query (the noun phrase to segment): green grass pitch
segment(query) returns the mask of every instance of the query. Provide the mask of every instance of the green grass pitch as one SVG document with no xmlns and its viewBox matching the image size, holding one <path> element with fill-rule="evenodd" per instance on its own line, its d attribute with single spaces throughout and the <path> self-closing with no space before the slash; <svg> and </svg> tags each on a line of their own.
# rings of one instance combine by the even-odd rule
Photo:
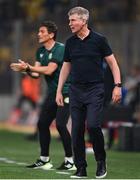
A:
<svg viewBox="0 0 140 180">
<path fill-rule="evenodd" d="M 39 169 L 33 170 L 35 169 L 27 169 L 24 163 L 30 164 L 36 160 L 39 156 L 39 146 L 38 142 L 30 142 L 25 139 L 25 134 L 21 133 L 17 133 L 6 131 L 1 130 L 0 133 L 0 179 L 70 179 L 70 175 L 74 173 L 73 171 L 68 171 L 69 174 L 59 174 L 56 169 L 47 171 Z M 140 178 L 140 153 L 123 152 L 113 151 L 107 151 L 107 156 L 108 172 L 107 179 L 135 179 Z M 55 168 L 59 166 L 62 162 L 64 157 L 64 153 L 61 142 L 57 138 L 53 138 L 51 143 L 50 150 L 50 156 Z M 93 154 L 87 154 L 87 160 L 88 164 L 87 171 L 89 179 L 94 179 L 95 177 L 96 165 Z"/>
</svg>

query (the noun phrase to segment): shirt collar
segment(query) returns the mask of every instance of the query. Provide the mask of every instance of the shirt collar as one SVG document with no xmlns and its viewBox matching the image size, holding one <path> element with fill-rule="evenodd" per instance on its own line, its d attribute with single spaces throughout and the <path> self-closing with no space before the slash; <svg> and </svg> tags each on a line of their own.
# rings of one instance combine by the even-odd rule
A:
<svg viewBox="0 0 140 180">
<path fill-rule="evenodd" d="M 81 41 L 85 40 L 91 37 L 91 36 L 93 32 L 91 28 L 89 28 L 90 32 L 89 32 L 88 36 L 87 36 L 82 40 L 75 34 L 74 37 L 76 39 L 80 39 Z"/>
</svg>

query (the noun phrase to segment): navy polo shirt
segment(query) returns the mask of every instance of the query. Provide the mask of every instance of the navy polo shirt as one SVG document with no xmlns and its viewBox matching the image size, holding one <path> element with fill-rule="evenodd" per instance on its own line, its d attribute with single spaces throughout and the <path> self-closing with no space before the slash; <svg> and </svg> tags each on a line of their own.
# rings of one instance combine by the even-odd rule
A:
<svg viewBox="0 0 140 180">
<path fill-rule="evenodd" d="M 76 35 L 73 36 L 69 38 L 66 42 L 64 57 L 64 61 L 66 62 L 70 62 L 71 64 L 71 83 L 74 84 L 90 84 L 98 82 L 103 82 L 103 58 L 112 54 L 112 51 L 105 37 L 100 34 L 96 33 L 91 30 L 88 36 L 82 40 Z"/>
</svg>

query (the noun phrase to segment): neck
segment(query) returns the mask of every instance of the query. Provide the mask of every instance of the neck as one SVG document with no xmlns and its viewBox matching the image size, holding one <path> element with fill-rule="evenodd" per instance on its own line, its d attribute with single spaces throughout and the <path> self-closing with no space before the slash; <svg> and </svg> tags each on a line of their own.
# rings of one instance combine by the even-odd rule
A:
<svg viewBox="0 0 140 180">
<path fill-rule="evenodd" d="M 81 39 L 83 39 L 88 36 L 90 31 L 87 26 L 88 25 L 84 26 L 83 27 L 77 34 L 77 36 Z"/>
<path fill-rule="evenodd" d="M 47 50 L 51 50 L 55 44 L 56 41 L 52 39 L 51 39 L 45 43 L 44 44 L 44 45 Z"/>
</svg>

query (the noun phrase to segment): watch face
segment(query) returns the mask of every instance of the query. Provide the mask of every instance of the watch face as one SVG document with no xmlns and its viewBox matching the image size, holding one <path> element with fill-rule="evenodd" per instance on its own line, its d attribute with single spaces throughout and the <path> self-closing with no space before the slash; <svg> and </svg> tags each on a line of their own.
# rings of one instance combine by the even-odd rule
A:
<svg viewBox="0 0 140 180">
<path fill-rule="evenodd" d="M 65 97 L 64 99 L 64 103 L 69 104 L 69 97 Z"/>
</svg>

